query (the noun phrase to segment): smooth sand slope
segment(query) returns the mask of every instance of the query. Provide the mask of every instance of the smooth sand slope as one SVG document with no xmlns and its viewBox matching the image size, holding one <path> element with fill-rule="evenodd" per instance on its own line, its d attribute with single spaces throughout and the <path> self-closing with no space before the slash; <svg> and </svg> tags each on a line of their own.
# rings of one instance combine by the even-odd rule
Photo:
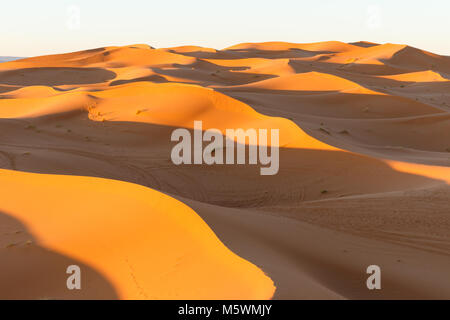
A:
<svg viewBox="0 0 450 320">
<path fill-rule="evenodd" d="M 58 55 L 31 58 L 0 64 L 0 168 L 0 183 L 9 195 L 0 202 L 7 228 L 0 235 L 1 251 L 8 259 L 9 285 L 28 270 L 16 267 L 27 258 L 43 268 L 55 267 L 48 289 L 37 276 L 30 275 L 27 284 L 0 293 L 4 298 L 82 297 L 65 290 L 64 263 L 74 260 L 85 267 L 98 290 L 85 292 L 83 297 L 110 298 L 272 298 L 296 299 L 387 298 L 450 298 L 450 279 L 447 274 L 450 264 L 449 212 L 450 188 L 450 58 L 403 45 L 329 42 L 308 44 L 272 42 L 241 44 L 222 50 L 190 46 L 162 49 L 141 45 L 102 48 Z M 170 159 L 172 131 L 180 127 L 192 130 L 195 120 L 203 120 L 203 128 L 280 129 L 280 162 L 278 175 L 261 177 L 258 165 L 174 165 Z M 383 271 L 383 290 L 367 291 L 365 268 L 377 263 Z M 13 242 L 14 229 L 24 229 L 38 247 L 29 246 L 25 236 Z M 49 192 L 56 201 L 44 201 Z M 177 261 L 180 256 L 189 257 L 189 262 Z M 21 288 L 33 288 L 27 296 Z M 240 257 L 231 254 L 220 241 Z M 101 177 L 106 179 L 84 178 L 79 176 Z M 12 170 L 33 172 L 26 175 Z M 112 180 L 132 182 L 140 186 Z"/>
<path fill-rule="evenodd" d="M 118 298 L 129 299 L 239 299 L 243 298 L 266 299 L 273 295 L 274 289 L 272 281 L 257 268 L 228 250 L 194 211 L 180 202 L 159 192 L 133 184 L 96 178 L 21 173 L 9 170 L 1 170 L 0 181 L 3 189 L 0 210 L 2 214 L 2 248 L 2 261 L 8 261 L 1 265 L 2 298 L 30 298 L 34 299 L 57 298 L 112 298 L 116 294 Z M 57 270 L 67 268 L 69 260 L 73 264 L 81 263 L 89 268 L 82 285 L 82 291 L 70 291 L 65 288 L 64 273 Z M 90 275 L 96 271 L 103 279 L 98 275 Z M 112 288 L 101 282 L 110 283 Z M 16 226 L 19 221 L 23 226 Z"/>
</svg>

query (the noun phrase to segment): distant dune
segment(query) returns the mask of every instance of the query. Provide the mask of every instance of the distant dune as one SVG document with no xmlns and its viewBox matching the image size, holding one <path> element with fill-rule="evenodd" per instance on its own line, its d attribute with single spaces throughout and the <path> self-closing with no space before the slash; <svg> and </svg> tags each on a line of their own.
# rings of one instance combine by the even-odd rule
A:
<svg viewBox="0 0 450 320">
<path fill-rule="evenodd" d="M 12 61 L 22 59 L 21 57 L 14 57 L 4 56 L 0 56 L 0 64 L 1 62 L 5 62 Z"/>
<path fill-rule="evenodd" d="M 222 50 L 192 46 L 155 49 L 145 44 L 109 47 L 0 63 L 0 184 L 5 198 L 0 202 L 0 233 L 1 279 L 7 285 L 0 288 L 1 298 L 208 299 L 357 299 L 450 298 L 450 186 L 450 58 L 405 45 L 331 41 L 305 44 L 275 42 L 239 44 Z M 176 165 L 170 160 L 172 131 L 180 127 L 192 131 L 195 120 L 203 121 L 203 131 L 214 127 L 224 133 L 227 128 L 280 129 L 280 171 L 274 176 L 261 176 L 257 165 Z M 87 277 L 80 292 L 65 290 L 65 267 L 71 264 L 80 265 Z M 375 263 L 382 268 L 382 291 L 366 289 L 366 267 Z"/>
</svg>

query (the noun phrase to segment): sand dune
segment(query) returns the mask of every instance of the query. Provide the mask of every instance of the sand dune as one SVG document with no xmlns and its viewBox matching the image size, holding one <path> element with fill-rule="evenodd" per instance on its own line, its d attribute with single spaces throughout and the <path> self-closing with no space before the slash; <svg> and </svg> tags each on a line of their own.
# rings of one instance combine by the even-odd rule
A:
<svg viewBox="0 0 450 320">
<path fill-rule="evenodd" d="M 23 59 L 19 57 L 4 56 L 0 56 L 0 63 L 5 62 L 12 61 L 20 59 Z"/>
<path fill-rule="evenodd" d="M 302 73 L 289 75 L 261 81 L 258 82 L 239 86 L 242 88 L 269 89 L 270 90 L 303 91 L 311 92 L 336 91 L 346 91 L 358 88 L 362 88 L 358 84 L 332 75 L 315 72 L 311 72 L 307 73 Z"/>
<path fill-rule="evenodd" d="M 0 182 L 4 191 L 0 210 L 2 214 L 20 221 L 25 226 L 17 231 L 7 224 L 2 226 L 3 232 L 11 243 L 2 238 L 2 247 L 9 246 L 8 250 L 2 249 L 3 261 L 8 261 L 8 265 L 2 264 L 1 280 L 2 284 L 1 298 L 99 298 L 110 293 L 100 291 L 89 277 L 83 284 L 83 290 L 78 293 L 69 291 L 46 271 L 51 269 L 52 259 L 42 260 L 36 255 L 25 265 L 20 263 L 42 247 L 50 251 L 73 259 L 73 265 L 80 261 L 100 273 L 114 288 L 119 299 L 236 299 L 243 298 L 266 299 L 272 296 L 274 288 L 270 279 L 254 266 L 231 253 L 197 215 L 185 205 L 161 193 L 135 185 L 86 177 L 50 176 L 1 170 Z M 16 232 L 25 232 L 24 228 L 34 238 L 33 242 L 16 241 L 12 235 Z M 27 283 L 30 276 L 39 277 Z M 44 281 L 49 278 L 54 281 L 48 284 Z M 24 196 L 28 197 L 28 201 L 23 201 Z M 77 205 L 71 201 L 76 199 Z"/>
<path fill-rule="evenodd" d="M 425 71 L 414 72 L 402 74 L 387 76 L 380 76 L 383 78 L 406 82 L 434 82 L 449 81 L 441 76 L 439 73 L 429 70 Z"/>
<path fill-rule="evenodd" d="M 222 50 L 192 46 L 156 49 L 147 45 L 99 48 L 71 53 L 30 58 L 0 64 L 0 169 L 0 184 L 6 195 L 0 204 L 5 224 L 0 233 L 1 248 L 8 290 L 0 290 L 1 298 L 128 298 L 151 299 L 204 298 L 265 299 L 450 298 L 450 283 L 446 274 L 450 263 L 449 213 L 450 187 L 450 58 L 404 45 L 361 42 L 350 44 L 332 41 L 307 44 L 276 42 L 239 44 Z M 252 128 L 280 130 L 280 161 L 278 175 L 262 176 L 255 165 L 174 165 L 170 159 L 172 131 L 182 127 L 192 131 L 195 120 L 202 120 L 204 129 Z M 64 265 L 79 264 L 89 276 L 86 285 L 98 287 L 78 294 L 60 287 L 65 281 Z M 365 268 L 372 263 L 383 267 L 383 291 L 367 291 Z M 25 259 L 47 272 L 42 279 L 18 264 Z M 19 287 L 13 283 L 19 278 L 24 279 Z"/>
</svg>

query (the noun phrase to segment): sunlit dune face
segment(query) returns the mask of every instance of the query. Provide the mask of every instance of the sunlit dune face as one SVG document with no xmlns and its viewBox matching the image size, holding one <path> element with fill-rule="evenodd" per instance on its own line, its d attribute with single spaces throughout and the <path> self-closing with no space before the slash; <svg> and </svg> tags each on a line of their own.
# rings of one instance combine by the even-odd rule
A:
<svg viewBox="0 0 450 320">
<path fill-rule="evenodd" d="M 177 200 L 153 190 L 135 185 L 108 180 L 80 177 L 40 175 L 1 170 L 0 179 L 4 198 L 0 206 L 1 213 L 21 222 L 34 238 L 33 243 L 17 242 L 17 248 L 8 248 L 9 252 L 26 247 L 33 252 L 39 246 L 58 254 L 67 256 L 97 271 L 117 292 L 118 298 L 127 299 L 268 299 L 273 295 L 274 289 L 272 281 L 253 265 L 235 255 L 224 246 L 195 212 Z M 23 296 L 27 298 L 72 298 L 76 297 L 97 298 L 101 296 L 87 279 L 81 296 L 71 295 L 63 283 L 55 288 L 41 283 L 40 289 L 32 288 L 41 296 Z M 15 289 L 25 273 L 32 272 L 33 264 L 23 266 L 10 274 L 1 273 L 2 285 L 0 296 L 6 297 L 10 294 L 15 298 L 25 293 Z M 19 256 L 8 263 L 20 264 Z M 4 247 L 8 244 L 2 243 L 1 255 L 6 253 Z M 61 273 L 68 267 L 62 265 Z"/>
<path fill-rule="evenodd" d="M 245 85 L 245 87 L 253 87 L 259 89 L 281 90 L 298 91 L 309 91 L 313 92 L 318 91 L 346 91 L 359 88 L 358 84 L 332 75 L 315 72 L 308 73 L 303 73 L 266 80 L 256 83 Z"/>
<path fill-rule="evenodd" d="M 430 70 L 426 71 L 423 71 L 407 73 L 395 75 L 385 76 L 380 76 L 380 77 L 399 81 L 412 82 L 416 83 L 419 82 L 442 82 L 449 81 L 449 80 L 442 77 L 439 73 Z"/>
</svg>

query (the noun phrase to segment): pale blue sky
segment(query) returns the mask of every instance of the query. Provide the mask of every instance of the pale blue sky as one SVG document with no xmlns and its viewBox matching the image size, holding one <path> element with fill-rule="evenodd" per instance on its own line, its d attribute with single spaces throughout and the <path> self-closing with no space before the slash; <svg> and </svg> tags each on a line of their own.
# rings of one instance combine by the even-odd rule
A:
<svg viewBox="0 0 450 320">
<path fill-rule="evenodd" d="M 146 43 L 155 47 L 163 47 L 190 44 L 213 47 L 219 49 L 241 42 L 275 41 L 306 42 L 337 40 L 348 42 L 361 40 L 407 44 L 441 54 L 450 55 L 450 0 L 444 0 L 333 0 L 306 0 L 228 0 L 224 1 L 210 0 L 129 0 L 125 1 L 105 0 L 12 0 L 2 2 L 0 13 L 0 56 L 30 56 L 51 53 L 72 51 L 109 45 L 123 45 L 137 43 Z"/>
</svg>

